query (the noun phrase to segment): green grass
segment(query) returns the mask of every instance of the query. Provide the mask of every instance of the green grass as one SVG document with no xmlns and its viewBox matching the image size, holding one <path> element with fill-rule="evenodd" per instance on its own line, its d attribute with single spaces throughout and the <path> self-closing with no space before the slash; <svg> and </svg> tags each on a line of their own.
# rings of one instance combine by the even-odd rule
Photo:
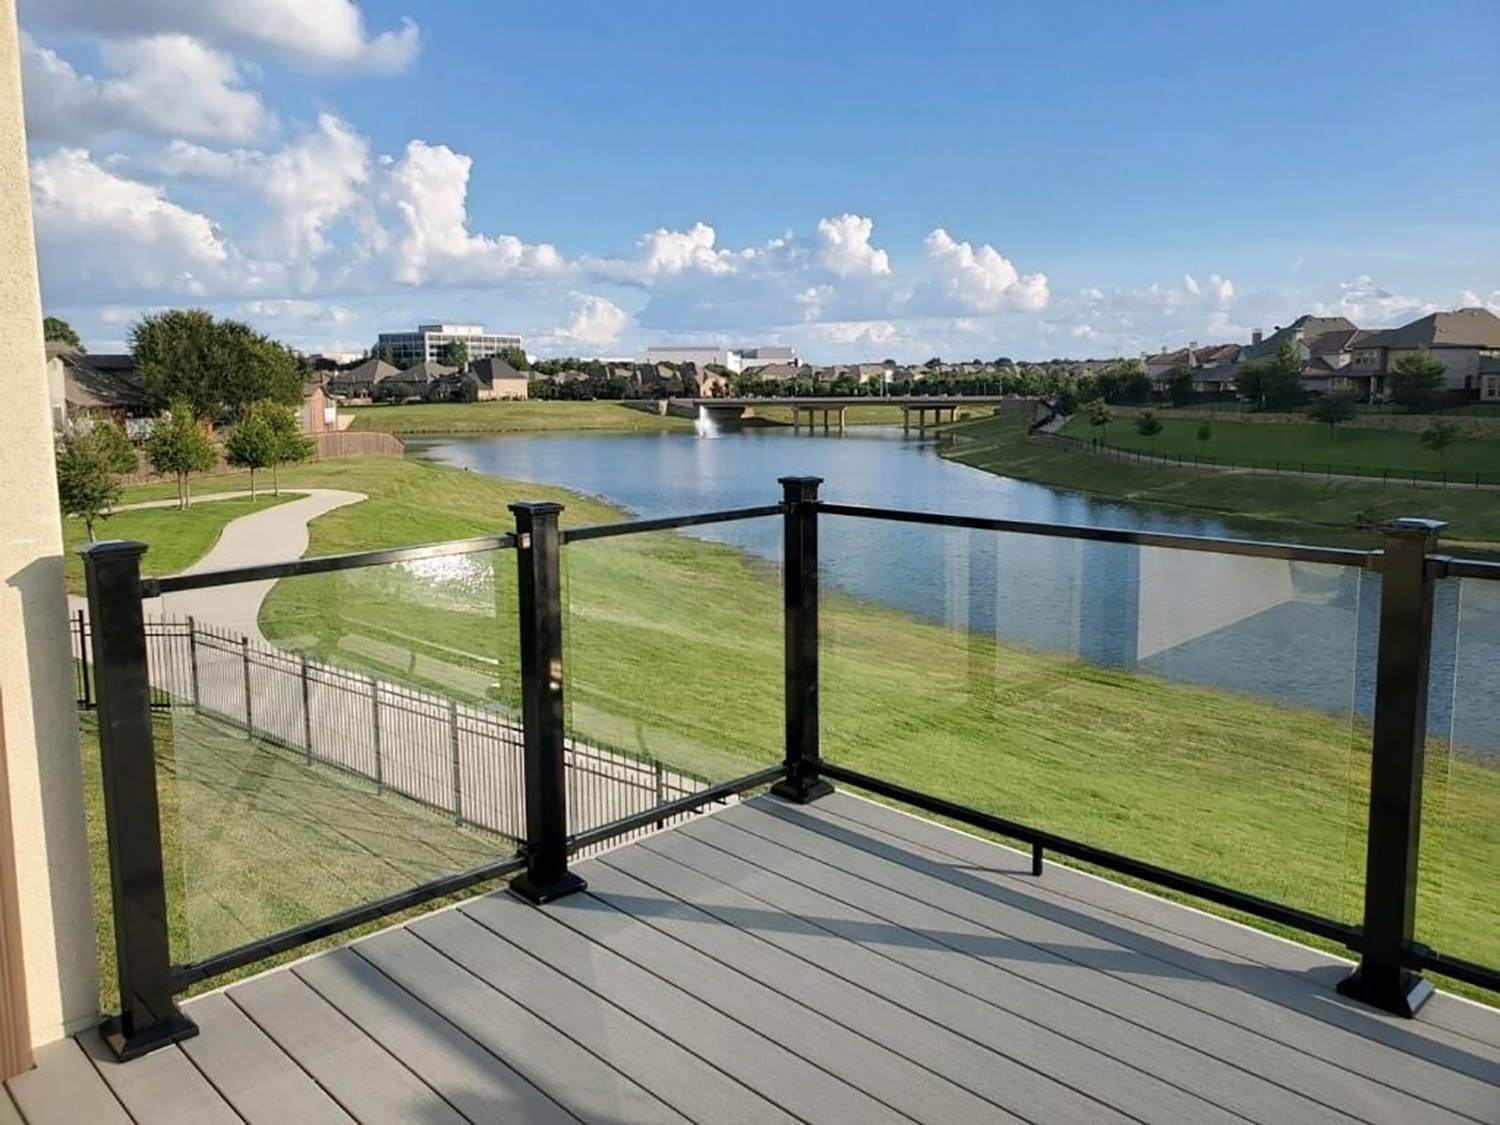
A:
<svg viewBox="0 0 1500 1125">
<path fill-rule="evenodd" d="M 1279 461 L 1291 469 L 1305 463 L 1318 472 L 1326 465 L 1410 473 L 1415 470 L 1425 474 L 1451 473 L 1456 477 L 1478 473 L 1500 480 L 1500 441 L 1461 435 L 1440 455 L 1421 446 L 1418 432 L 1340 426 L 1334 429 L 1314 423 L 1272 423 L 1220 421 L 1210 422 L 1211 438 L 1200 442 L 1196 436 L 1202 422 L 1190 419 L 1180 420 L 1159 413 L 1164 429 L 1152 440 L 1137 433 L 1132 417 L 1122 415 L 1107 427 L 1107 436 L 1081 415 L 1075 415 L 1061 431 L 1067 436 L 1085 440 L 1103 437 L 1113 446 L 1171 456 L 1213 456 L 1227 462 L 1270 467 Z"/>
<path fill-rule="evenodd" d="M 179 710 L 154 714 L 172 961 L 182 964 L 508 854 L 513 843 L 494 834 L 455 826 L 453 820 L 330 769 L 307 768 L 295 754 L 246 738 L 231 727 Z M 102 1011 L 119 1009 L 96 713 L 79 715 L 100 966 Z M 389 918 L 205 982 L 192 991 L 204 991 L 392 923 Z"/>
<path fill-rule="evenodd" d="M 1015 416 L 965 423 L 953 430 L 954 442 L 943 455 L 982 470 L 1123 501 L 1197 510 L 1233 518 L 1255 533 L 1270 537 L 1372 542 L 1381 523 L 1397 516 L 1420 516 L 1449 521 L 1444 536 L 1449 542 L 1500 545 L 1500 493 L 1354 481 L 1184 469 L 1171 466 L 1129 464 L 1089 454 L 1060 449 L 1028 438 L 1026 420 Z"/>
<path fill-rule="evenodd" d="M 185 511 L 169 508 L 122 511 L 96 524 L 95 533 L 99 539 L 134 539 L 147 543 L 150 549 L 143 562 L 143 572 L 157 575 L 175 573 L 195 563 L 213 547 L 226 524 L 235 519 L 298 498 L 284 493 L 279 499 L 268 494 L 253 502 L 248 499 L 226 499 L 194 505 Z M 84 594 L 83 565 L 77 551 L 88 542 L 85 526 L 80 519 L 68 518 L 63 521 L 66 576 L 69 593 Z"/>
<path fill-rule="evenodd" d="M 1370 733 L 1349 719 L 1023 649 L 828 592 L 823 601 L 822 745 L 829 760 L 1309 910 L 1358 921 Z M 567 696 L 574 733 L 717 779 L 742 773 L 781 754 L 782 637 L 780 585 L 774 568 L 735 550 L 666 532 L 565 547 Z M 265 633 L 327 659 L 460 695 L 515 701 L 514 563 L 503 554 L 436 581 L 395 567 L 280 582 L 261 614 Z M 1492 913 L 1500 895 L 1500 771 L 1459 757 L 1450 762 L 1433 748 L 1445 771 L 1430 788 L 1422 880 L 1422 937 L 1443 949 L 1490 964 L 1500 961 L 1500 932 Z M 467 535 L 494 528 L 509 498 L 539 491 L 438 466 L 381 462 L 361 485 L 352 464 L 343 483 L 380 497 L 321 517 L 311 529 L 314 553 Z M 603 505 L 573 499 L 568 515 L 585 521 L 610 515 Z"/>
<path fill-rule="evenodd" d="M 566 431 L 658 431 L 691 429 L 691 420 L 647 412 L 610 401 L 489 401 L 467 404 L 438 403 L 396 406 L 376 406 L 347 408 L 355 417 L 349 428 L 403 434 L 491 434 Z"/>
</svg>

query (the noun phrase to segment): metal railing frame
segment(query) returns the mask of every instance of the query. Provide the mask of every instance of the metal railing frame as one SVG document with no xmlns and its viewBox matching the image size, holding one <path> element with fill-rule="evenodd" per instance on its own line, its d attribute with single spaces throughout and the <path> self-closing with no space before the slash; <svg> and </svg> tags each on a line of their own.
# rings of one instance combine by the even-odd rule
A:
<svg viewBox="0 0 1500 1125">
<path fill-rule="evenodd" d="M 991 519 L 828 503 L 818 499 L 819 477 L 786 477 L 779 504 L 671 518 L 562 530 L 558 503 L 513 504 L 516 532 L 460 542 L 342 555 L 160 579 L 139 576 L 144 544 L 105 541 L 83 548 L 90 612 L 86 661 L 96 690 L 122 1011 L 100 1028 L 116 1056 L 128 1059 L 193 1035 L 197 1026 L 176 1007 L 174 996 L 198 982 L 465 888 L 512 874 L 510 893 L 539 906 L 586 887 L 569 866 L 571 855 L 765 785 L 782 798 L 804 804 L 829 794 L 835 781 L 1031 845 L 1033 874 L 1040 874 L 1046 850 L 1338 942 L 1360 952 L 1359 968 L 1339 985 L 1341 992 L 1382 1009 L 1410 1017 L 1432 990 L 1418 972 L 1430 969 L 1487 989 L 1500 990 L 1500 970 L 1446 955 L 1413 941 L 1434 581 L 1447 576 L 1500 580 L 1500 565 L 1436 555 L 1441 523 L 1403 518 L 1386 525 L 1384 550 L 1366 551 Z M 821 516 L 879 520 L 1354 567 L 1382 573 L 1363 925 L 1355 926 L 1097 847 L 825 761 L 820 754 L 818 535 Z M 515 549 L 517 559 L 524 753 L 525 839 L 520 852 L 188 964 L 171 964 L 142 598 L 166 593 L 496 549 Z M 781 762 L 580 832 L 568 833 L 560 554 L 562 544 L 777 515 L 783 518 L 785 734 Z"/>
</svg>

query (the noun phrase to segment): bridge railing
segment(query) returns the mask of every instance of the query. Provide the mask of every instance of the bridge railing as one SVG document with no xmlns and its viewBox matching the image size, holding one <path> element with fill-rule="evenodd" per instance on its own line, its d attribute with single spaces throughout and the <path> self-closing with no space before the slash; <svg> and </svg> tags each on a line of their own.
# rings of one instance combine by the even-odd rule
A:
<svg viewBox="0 0 1500 1125">
<path fill-rule="evenodd" d="M 141 578 L 142 544 L 100 543 L 84 550 L 90 604 L 92 679 L 98 709 L 121 1009 L 105 1029 L 115 1052 L 126 1058 L 195 1033 L 175 998 L 195 983 L 487 882 L 508 878 L 511 892 L 539 906 L 583 887 L 570 857 L 765 786 L 787 801 L 814 802 L 840 784 L 1024 844 L 1040 873 L 1047 853 L 1353 949 L 1361 962 L 1343 986 L 1348 995 L 1409 1015 L 1431 987 L 1417 974 L 1430 969 L 1479 988 L 1500 989 L 1500 970 L 1416 940 L 1435 589 L 1449 578 L 1488 586 L 1500 580 L 1500 564 L 1451 559 L 1438 552 L 1439 524 L 1406 518 L 1387 525 L 1383 550 L 1362 550 L 1135 531 L 838 504 L 821 500 L 817 478 L 787 477 L 778 502 L 755 507 L 588 527 L 562 527 L 560 504 L 514 504 L 514 531 L 473 540 L 317 558 L 172 578 Z M 1298 576 L 1379 576 L 1369 725 L 1350 724 L 1369 781 L 1350 790 L 1366 861 L 1353 920 L 1202 875 L 1190 863 L 1079 838 L 1054 820 L 1013 815 L 983 796 L 1014 775 L 1013 790 L 1027 785 L 1027 761 L 983 752 L 1005 714 L 989 700 L 961 733 L 904 720 L 899 704 L 951 690 L 940 647 L 898 652 L 912 615 L 821 588 L 822 538 L 834 521 L 859 528 L 943 529 L 1007 543 L 1067 543 L 1174 554 L 1185 577 L 1210 560 L 1260 560 Z M 417 597 L 424 644 L 411 643 L 411 669 L 456 669 L 453 652 L 475 652 L 474 622 L 456 621 L 452 592 L 433 576 L 466 555 L 486 558 L 490 583 L 477 596 L 508 613 L 490 659 L 516 671 L 523 808 L 517 848 L 497 839 L 483 861 L 251 942 L 194 965 L 174 960 L 171 862 L 163 846 L 162 793 L 181 803 L 190 792 L 155 745 L 144 599 L 178 592 L 398 567 L 408 584 L 381 591 L 387 613 Z M 693 728 L 693 754 L 735 742 L 745 766 L 721 769 L 694 792 L 664 788 L 633 809 L 569 816 L 579 794 L 566 766 L 571 745 L 606 734 L 610 753 L 629 756 L 662 713 L 665 677 L 733 678 L 743 666 L 780 678 L 769 698 L 726 690 L 722 708 Z M 1124 714 L 1155 689 L 1149 680 L 1045 660 L 967 629 L 958 641 L 967 659 L 1006 668 L 1011 688 L 1091 678 Z M 711 551 L 676 534 L 716 538 L 715 525 L 751 524 L 779 520 L 780 575 L 725 544 Z M 666 574 L 680 576 L 681 620 L 641 622 L 632 605 L 663 593 L 640 588 Z M 825 755 L 826 713 L 868 738 L 858 758 Z M 1194 718 L 1199 731 L 1246 719 L 1227 695 L 1201 696 L 1219 705 Z M 879 545 L 847 576 L 850 589 L 901 560 Z M 710 632 L 719 639 L 724 669 L 683 662 Z M 1052 752 L 1045 722 L 1026 732 L 1036 763 Z M 1129 803 L 1130 793 L 1099 793 L 1111 780 L 1102 775 L 1077 782 L 1089 795 Z M 872 657 L 850 666 L 837 646 L 855 633 Z M 1192 849 L 1233 848 L 1236 838 L 1206 831 Z M 933 575 L 895 573 L 893 590 L 918 590 Z M 772 658 L 730 665 L 745 648 L 770 642 Z M 724 614 L 717 599 L 754 599 L 754 613 Z M 341 609 L 303 598 L 301 623 Z M 1105 603 L 1119 591 L 1102 580 L 1087 595 Z M 668 743 L 682 744 L 684 728 L 662 723 Z M 568 695 L 573 688 L 579 710 L 570 729 Z M 728 723 L 760 728 L 738 740 Z M 1201 593 L 1184 577 L 1180 597 Z M 924 632 L 920 644 L 948 643 Z"/>
</svg>

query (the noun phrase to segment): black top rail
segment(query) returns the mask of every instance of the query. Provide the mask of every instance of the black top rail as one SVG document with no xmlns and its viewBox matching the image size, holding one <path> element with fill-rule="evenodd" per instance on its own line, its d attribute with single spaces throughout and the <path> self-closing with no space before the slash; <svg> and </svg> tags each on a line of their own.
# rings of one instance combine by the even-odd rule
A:
<svg viewBox="0 0 1500 1125">
<path fill-rule="evenodd" d="M 784 505 L 774 504 L 688 515 L 587 526 L 580 528 L 560 530 L 560 541 L 565 544 L 627 535 L 767 517 L 784 514 Z"/>
<path fill-rule="evenodd" d="M 1433 578 L 1469 578 L 1483 580 L 1500 580 L 1500 562 L 1471 559 L 1460 559 L 1442 555 L 1434 555 L 1427 558 L 1428 577 Z"/>
<path fill-rule="evenodd" d="M 499 535 L 388 549 L 382 549 L 306 558 L 278 563 L 254 565 L 158 578 L 143 578 L 140 583 L 141 597 L 154 597 L 177 592 L 304 575 L 354 569 L 514 548 L 517 540 L 513 532 Z"/>
<path fill-rule="evenodd" d="M 1382 551 L 1310 546 L 1267 541 L 1218 538 L 1016 520 L 987 518 L 820 502 L 817 507 L 821 514 L 880 520 L 1122 544 L 1355 567 L 1374 570 L 1381 569 Z"/>
</svg>

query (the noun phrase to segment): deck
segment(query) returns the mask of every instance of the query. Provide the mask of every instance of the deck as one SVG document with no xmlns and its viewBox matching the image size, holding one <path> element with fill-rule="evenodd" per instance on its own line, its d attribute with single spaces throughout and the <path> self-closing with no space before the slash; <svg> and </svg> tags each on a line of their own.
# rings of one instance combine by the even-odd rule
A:
<svg viewBox="0 0 1500 1125">
<path fill-rule="evenodd" d="M 53 1045 L 0 1096 L 0 1124 L 258 1123 L 703 1122 L 1265 1123 L 1491 1124 L 1500 1120 L 1500 1012 L 1440 994 L 1408 1022 L 1345 1002 L 1332 988 L 1349 966 L 1324 954 L 1052 864 L 1034 879 L 1027 856 L 849 796 L 837 795 L 804 809 L 762 797 L 577 865 L 590 890 L 538 911 L 498 892 L 189 1002 L 199 1037 L 125 1066 L 106 1061 L 94 1035 Z"/>
</svg>

